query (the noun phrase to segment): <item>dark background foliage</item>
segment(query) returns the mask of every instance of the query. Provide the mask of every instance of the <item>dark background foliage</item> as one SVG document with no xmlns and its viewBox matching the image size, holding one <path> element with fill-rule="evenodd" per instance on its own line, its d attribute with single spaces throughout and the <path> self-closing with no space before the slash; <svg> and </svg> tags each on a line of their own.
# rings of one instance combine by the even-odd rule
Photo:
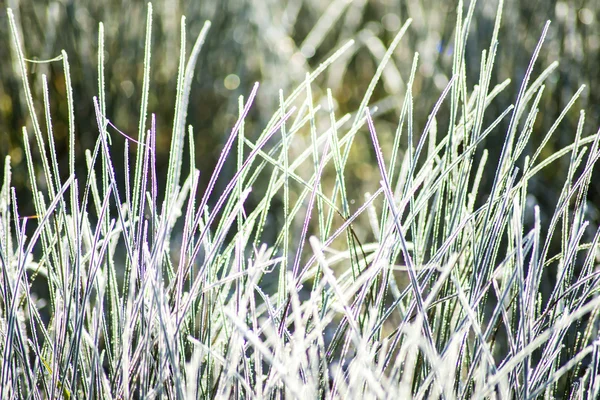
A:
<svg viewBox="0 0 600 400">
<path fill-rule="evenodd" d="M 277 108 L 279 88 L 288 93 L 315 67 L 350 38 L 357 40 L 348 57 L 328 70 L 315 85 L 315 102 L 324 97 L 324 88 L 332 87 L 340 114 L 356 110 L 387 45 L 408 17 L 414 18 L 371 102 L 380 104 L 383 111 L 377 118 L 384 148 L 391 145 L 391 134 L 395 129 L 414 52 L 421 54 L 415 87 L 415 126 L 422 129 L 429 113 L 451 74 L 454 28 L 457 14 L 454 2 L 427 0 L 283 1 L 279 0 L 159 1 L 154 2 L 149 112 L 157 114 L 159 174 L 167 164 L 176 86 L 181 16 L 186 14 L 187 53 L 206 19 L 213 23 L 195 70 L 187 122 L 194 127 L 197 162 L 202 172 L 202 182 L 206 183 L 223 143 L 237 116 L 237 95 L 248 95 L 255 80 L 262 84 L 247 127 L 249 135 L 257 134 Z M 7 6 L 13 8 L 27 59 L 51 59 L 64 49 L 69 56 L 75 101 L 77 168 L 85 170 L 83 151 L 94 146 L 97 133 L 92 97 L 97 95 L 97 41 L 99 21 L 105 24 L 108 118 L 126 134 L 136 137 L 140 101 L 147 3 L 140 1 L 128 1 L 8 0 Z M 533 76 L 557 59 L 561 64 L 548 81 L 534 130 L 533 145 L 539 142 L 581 83 L 588 87 L 544 152 L 548 154 L 572 142 L 581 108 L 587 110 L 585 136 L 596 132 L 600 118 L 600 99 L 598 65 L 600 50 L 600 3 L 593 0 L 558 1 L 552 0 L 506 0 L 493 84 L 509 78 L 513 81 L 488 114 L 490 121 L 515 100 L 517 91 L 545 22 L 553 20 Z M 23 147 L 22 126 L 30 127 L 5 8 L 0 13 L 0 158 L 11 155 L 14 181 L 23 213 L 31 212 Z M 48 75 L 55 140 L 66 172 L 68 120 L 63 62 L 27 64 L 38 112 L 42 109 L 42 74 Z M 476 8 L 466 57 L 470 90 L 477 81 L 482 50 L 488 48 L 498 1 L 480 1 Z M 358 198 L 370 188 L 377 172 L 367 135 L 358 136 L 348 168 Z M 564 173 L 553 168 L 540 175 L 530 189 L 543 209 L 554 207 Z M 503 139 L 500 128 L 487 142 L 492 160 L 497 159 Z M 115 160 L 122 160 L 124 137 L 113 135 Z M 589 201 L 596 204 L 600 196 L 600 185 L 593 183 Z M 443 107 L 439 118 L 442 131 L 447 124 Z M 485 182 L 490 185 L 495 170 L 489 167 Z M 322 35 L 315 35 L 321 25 L 327 28 Z M 224 180 L 232 174 L 233 165 L 223 175 Z"/>
</svg>

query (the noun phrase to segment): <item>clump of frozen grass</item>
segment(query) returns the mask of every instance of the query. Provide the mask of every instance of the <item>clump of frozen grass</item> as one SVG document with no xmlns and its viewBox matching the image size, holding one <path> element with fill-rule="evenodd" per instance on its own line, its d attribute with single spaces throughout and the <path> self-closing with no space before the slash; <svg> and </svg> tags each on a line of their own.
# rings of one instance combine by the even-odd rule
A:
<svg viewBox="0 0 600 400">
<path fill-rule="evenodd" d="M 287 97 L 279 93 L 280 106 L 262 132 L 246 132 L 244 122 L 259 88 L 239 100 L 239 115 L 204 192 L 198 195 L 199 173 L 194 164 L 194 130 L 185 124 L 194 64 L 210 24 L 206 24 L 187 59 L 184 19 L 181 28 L 181 54 L 167 183 L 160 189 L 155 172 L 156 116 L 147 117 L 152 10 L 149 6 L 140 123 L 136 139 L 128 138 L 138 148 L 134 163 L 125 155 L 125 167 L 112 163 L 109 116 L 105 115 L 103 28 L 100 24 L 98 60 L 99 96 L 94 100 L 99 133 L 95 148 L 87 153 L 88 174 L 82 177 L 74 171 L 74 124 L 70 118 L 69 178 L 61 183 L 48 104 L 49 92 L 44 78 L 45 133 L 35 111 L 22 51 L 10 9 L 9 14 L 33 130 L 22 129 L 37 219 L 20 216 L 10 178 L 10 158 L 6 160 L 0 203 L 0 260 L 2 264 L 0 311 L 1 397 L 68 398 L 188 397 L 303 398 L 478 398 L 595 397 L 599 392 L 598 277 L 595 267 L 599 233 L 585 243 L 587 190 L 599 151 L 599 135 L 583 136 L 583 112 L 572 144 L 542 160 L 538 156 L 584 88 L 576 93 L 532 155 L 526 154 L 546 79 L 558 65 L 554 62 L 535 79 L 531 73 L 548 27 L 544 29 L 514 104 L 485 126 L 486 108 L 510 82 L 490 87 L 502 10 L 500 4 L 489 49 L 482 52 L 478 85 L 467 88 L 464 52 L 475 1 L 465 14 L 459 2 L 452 78 L 430 113 L 426 128 L 417 136 L 413 124 L 413 83 L 419 58 L 415 55 L 392 149 L 381 149 L 369 100 L 389 58 L 409 26 L 409 20 L 390 45 L 358 110 L 352 115 L 336 116 L 332 94 L 327 92 L 328 113 L 314 104 L 313 81 L 354 43 L 350 42 L 330 57 Z M 350 207 L 345 170 L 355 135 L 369 134 L 380 173 L 380 187 L 359 207 Z M 527 206 L 528 183 L 542 170 L 567 155 L 571 164 L 549 226 L 542 226 L 539 208 Z M 263 243 L 270 206 L 276 196 L 283 199 L 283 223 L 274 243 Z M 501 156 L 495 164 L 480 144 L 492 133 L 506 136 Z M 220 193 L 214 190 L 226 159 L 237 159 L 237 172 Z M 245 202 L 255 182 L 266 175 L 269 182 L 260 202 L 251 209 Z M 371 222 L 373 241 L 361 243 L 351 225 L 364 216 Z M 289 149 L 296 135 L 310 134 L 310 146 L 291 159 Z M 74 115 L 67 54 L 62 52 L 70 115 Z M 481 178 L 485 167 L 497 171 L 490 191 L 483 193 Z M 31 287 L 33 282 L 45 284 L 51 296 L 45 304 Z M 449 122 L 443 130 L 436 117 L 441 107 L 449 107 Z M 335 187 L 326 187 L 321 178 L 327 170 L 335 175 Z M 186 134 L 191 155 L 189 165 L 182 165 Z M 560 240 L 560 252 L 550 255 L 552 238 Z M 35 143 L 42 157 L 34 163 L 30 146 Z M 400 152 L 401 136 L 406 134 L 409 147 Z M 319 132 L 320 118 L 328 118 L 329 127 Z M 504 120 L 509 121 L 506 132 L 496 132 Z M 37 224 L 29 238 L 25 234 L 28 224 Z M 172 237 L 180 220 L 180 240 Z M 40 173 L 47 191 L 40 189 Z"/>
</svg>

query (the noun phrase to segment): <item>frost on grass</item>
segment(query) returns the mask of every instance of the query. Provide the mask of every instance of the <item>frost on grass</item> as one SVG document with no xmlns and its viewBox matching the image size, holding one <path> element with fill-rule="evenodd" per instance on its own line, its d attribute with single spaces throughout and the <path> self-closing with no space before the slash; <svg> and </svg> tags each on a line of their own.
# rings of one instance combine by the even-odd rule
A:
<svg viewBox="0 0 600 400">
<path fill-rule="evenodd" d="M 231 398 L 412 398 L 535 398 L 539 396 L 592 397 L 599 395 L 598 310 L 596 259 L 599 233 L 587 242 L 586 197 L 594 165 L 599 158 L 598 135 L 585 136 L 583 110 L 571 144 L 542 159 L 542 150 L 583 91 L 578 90 L 536 148 L 531 141 L 545 80 L 555 72 L 557 62 L 532 75 L 549 25 L 544 26 L 514 103 L 492 116 L 488 108 L 511 81 L 491 87 L 502 8 L 500 4 L 489 48 L 482 51 L 478 84 L 468 88 L 464 51 L 475 2 L 465 11 L 459 2 L 451 77 L 430 109 L 422 131 L 413 124 L 413 86 L 419 58 L 417 53 L 405 87 L 392 146 L 381 147 L 377 119 L 382 110 L 369 104 L 398 45 L 410 27 L 409 19 L 387 48 L 359 107 L 352 114 L 338 115 L 331 90 L 315 91 L 322 71 L 349 60 L 345 54 L 358 45 L 351 40 L 334 53 L 287 96 L 278 92 L 279 107 L 261 132 L 247 130 L 245 123 L 260 86 L 239 99 L 239 113 L 215 166 L 203 186 L 195 162 L 193 128 L 185 125 L 195 63 L 211 24 L 206 23 L 187 57 L 185 19 L 181 25 L 181 42 L 170 156 L 166 182 L 158 182 L 155 159 L 157 116 L 147 114 L 150 84 L 152 9 L 149 5 L 138 136 L 118 132 L 105 112 L 103 26 L 99 26 L 98 97 L 93 99 L 98 129 L 96 146 L 86 152 L 87 173 L 75 172 L 73 101 L 67 53 L 61 53 L 70 119 L 68 179 L 61 182 L 50 115 L 48 85 L 43 77 L 43 109 L 36 110 L 28 79 L 27 66 L 12 10 L 8 14 L 31 121 L 22 134 L 36 217 L 21 216 L 11 183 L 10 158 L 6 158 L 0 200 L 1 297 L 0 302 L 0 397 L 69 398 Z M 358 134 L 369 140 L 379 174 L 363 204 L 351 202 L 347 165 Z M 532 204 L 527 186 L 562 157 L 570 160 L 559 200 L 547 224 L 542 224 L 538 205 Z M 302 48 L 317 48 L 341 10 L 332 7 L 307 38 Z M 122 134 L 136 150 L 135 159 L 114 165 L 111 135 Z M 492 161 L 484 145 L 491 134 L 505 137 L 499 158 Z M 236 163 L 236 172 L 222 187 L 217 184 L 227 160 Z M 279 225 L 273 225 L 273 199 L 282 203 Z M 496 171 L 491 185 L 481 182 L 485 168 Z M 49 292 L 48 299 L 39 295 L 40 286 Z"/>
</svg>

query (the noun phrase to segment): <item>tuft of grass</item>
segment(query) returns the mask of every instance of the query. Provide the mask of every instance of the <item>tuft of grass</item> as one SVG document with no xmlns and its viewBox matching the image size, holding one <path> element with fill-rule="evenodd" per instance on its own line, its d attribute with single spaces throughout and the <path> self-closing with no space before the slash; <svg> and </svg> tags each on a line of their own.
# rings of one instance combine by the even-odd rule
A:
<svg viewBox="0 0 600 400">
<path fill-rule="evenodd" d="M 352 40 L 335 52 L 287 96 L 277 93 L 279 106 L 261 132 L 246 130 L 245 121 L 255 102 L 259 85 L 238 101 L 239 114 L 212 172 L 201 194 L 194 152 L 194 130 L 185 126 L 194 67 L 211 24 L 206 22 L 188 58 L 186 54 L 186 25 L 182 18 L 178 77 L 167 180 L 160 184 L 156 169 L 156 115 L 148 115 L 152 6 L 148 7 L 142 93 L 137 139 L 117 131 L 106 112 L 103 25 L 99 25 L 98 96 L 93 99 L 99 135 L 94 148 L 86 152 L 87 174 L 75 170 L 74 104 L 67 53 L 61 53 L 69 114 L 69 178 L 62 182 L 56 155 L 47 81 L 43 78 L 44 129 L 39 121 L 12 10 L 7 10 L 33 132 L 23 127 L 23 140 L 36 217 L 20 215 L 7 156 L 0 196 L 0 309 L 0 398 L 445 398 L 598 397 L 600 279 L 595 263 L 600 230 L 590 236 L 585 203 L 593 169 L 599 157 L 600 133 L 585 136 L 583 110 L 572 143 L 542 159 L 542 151 L 584 89 L 578 90 L 537 147 L 530 143 L 546 81 L 558 65 L 550 64 L 537 77 L 532 74 L 549 25 L 544 26 L 515 100 L 496 116 L 487 109 L 511 82 L 492 86 L 502 7 L 498 8 L 489 48 L 482 50 L 478 84 L 468 88 L 465 52 L 476 1 L 465 10 L 459 0 L 451 78 L 430 111 L 423 132 L 416 132 L 413 83 L 420 57 L 415 56 L 391 148 L 382 148 L 377 130 L 377 108 L 368 105 L 396 47 L 410 27 L 409 19 L 386 50 L 357 111 L 338 116 L 332 92 L 326 89 L 325 107 L 315 101 L 314 80 L 355 45 Z M 359 134 L 369 139 L 376 160 L 379 173 L 375 190 L 358 206 L 349 198 L 347 161 Z M 529 200 L 528 187 L 537 174 L 569 156 L 569 166 L 558 201 L 547 224 L 542 224 L 540 207 Z M 126 135 L 124 165 L 115 165 L 110 134 Z M 498 160 L 491 160 L 484 143 L 491 134 L 505 137 Z M 305 46 L 314 46 L 328 33 L 325 19 L 307 36 Z M 226 162 L 234 162 L 237 170 L 221 189 L 217 184 Z M 264 188 L 254 205 L 247 200 L 256 186 Z M 360 220 L 373 230 L 366 235 L 353 229 Z M 273 201 L 282 201 L 282 216 L 273 216 Z M 493 182 L 482 181 L 487 168 L 495 170 Z M 135 160 L 129 161 L 129 146 L 136 146 Z M 184 165 L 187 134 L 190 165 Z M 50 294 L 46 298 L 39 293 L 40 285 Z"/>
</svg>

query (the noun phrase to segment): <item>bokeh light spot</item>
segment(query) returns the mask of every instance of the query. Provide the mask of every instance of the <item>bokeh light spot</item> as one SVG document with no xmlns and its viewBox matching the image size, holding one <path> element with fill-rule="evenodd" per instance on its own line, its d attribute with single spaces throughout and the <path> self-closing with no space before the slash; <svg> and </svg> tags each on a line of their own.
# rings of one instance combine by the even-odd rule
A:
<svg viewBox="0 0 600 400">
<path fill-rule="evenodd" d="M 231 74 L 224 78 L 224 85 L 226 89 L 230 90 L 234 90 L 238 88 L 240 84 L 240 78 L 235 74 Z"/>
<path fill-rule="evenodd" d="M 391 13 L 387 13 L 389 14 L 384 15 L 381 21 L 383 25 L 384 28 L 389 31 L 394 32 L 399 30 L 401 22 L 399 17 L 395 14 Z"/>
<path fill-rule="evenodd" d="M 583 8 L 579 10 L 578 15 L 580 21 L 585 25 L 591 25 L 594 21 L 594 14 L 590 9 L 586 8 Z"/>
</svg>

